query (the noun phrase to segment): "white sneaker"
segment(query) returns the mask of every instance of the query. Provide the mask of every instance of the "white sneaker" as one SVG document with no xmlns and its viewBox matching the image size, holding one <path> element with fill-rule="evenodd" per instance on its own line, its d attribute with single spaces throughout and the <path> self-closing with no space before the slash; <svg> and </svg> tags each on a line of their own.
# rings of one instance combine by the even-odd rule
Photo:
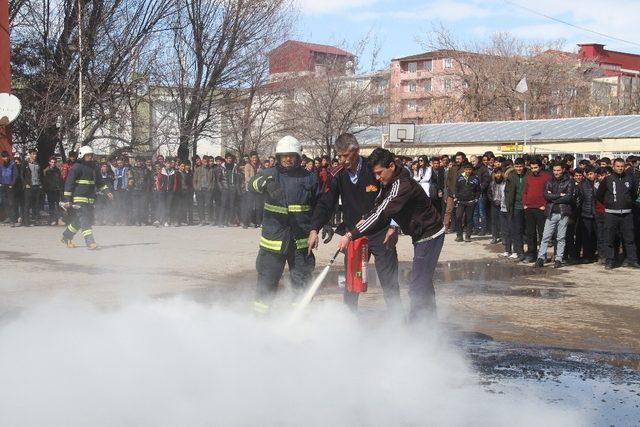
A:
<svg viewBox="0 0 640 427">
<path fill-rule="evenodd" d="M 499 256 L 507 258 L 508 257 L 512 254 L 508 252 L 503 252 L 503 253 L 499 255 Z"/>
<path fill-rule="evenodd" d="M 508 257 L 508 258 L 513 259 L 518 259 L 518 255 L 517 253 L 513 253 L 509 256 Z"/>
</svg>

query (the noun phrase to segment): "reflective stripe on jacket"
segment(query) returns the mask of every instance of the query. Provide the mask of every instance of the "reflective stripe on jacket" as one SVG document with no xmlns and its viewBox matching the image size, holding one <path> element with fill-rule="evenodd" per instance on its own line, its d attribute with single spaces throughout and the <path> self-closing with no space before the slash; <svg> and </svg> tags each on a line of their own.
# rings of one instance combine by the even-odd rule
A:
<svg viewBox="0 0 640 427">
<path fill-rule="evenodd" d="M 76 204 L 91 204 L 95 203 L 96 191 L 109 191 L 108 183 L 104 180 L 95 163 L 75 162 L 69 172 L 64 189 L 64 200 Z"/>
<path fill-rule="evenodd" d="M 260 247 L 273 252 L 286 253 L 289 249 L 289 243 L 295 244 L 296 250 L 306 250 L 308 246 L 308 237 L 311 227 L 312 212 L 316 202 L 318 190 L 318 183 L 317 174 L 312 173 L 301 167 L 298 167 L 288 170 L 276 166 L 259 172 L 249 181 L 248 186 L 249 191 L 265 195 L 265 200 Z M 272 199 L 265 189 L 267 184 L 271 180 L 278 182 L 282 188 L 285 195 L 286 201 L 277 201 Z"/>
</svg>

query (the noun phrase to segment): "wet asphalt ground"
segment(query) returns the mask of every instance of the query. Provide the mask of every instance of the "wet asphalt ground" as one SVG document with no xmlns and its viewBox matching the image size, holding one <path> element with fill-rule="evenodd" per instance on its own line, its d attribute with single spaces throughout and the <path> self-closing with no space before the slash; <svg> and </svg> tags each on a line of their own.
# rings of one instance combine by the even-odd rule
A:
<svg viewBox="0 0 640 427">
<path fill-rule="evenodd" d="M 455 244 L 448 238 L 436 275 L 436 283 L 440 320 L 477 371 L 479 381 L 488 393 L 516 393 L 520 390 L 535 390 L 550 402 L 582 408 L 594 425 L 640 425 L 640 299 L 639 290 L 640 274 L 622 269 L 607 274 L 595 265 L 533 271 L 532 266 L 499 259 L 495 254 L 500 250 L 481 239 L 467 245 Z M 36 227 L 24 230 L 1 227 L 0 270 L 4 272 L 0 286 L 0 325 L 19 315 L 22 309 L 65 293 L 105 307 L 115 307 L 132 293 L 161 298 L 181 295 L 205 304 L 252 299 L 255 279 L 256 230 L 193 228 L 165 229 L 125 227 L 96 227 L 96 236 L 103 245 L 101 252 L 91 253 L 81 248 L 66 250 L 58 244 L 60 228 Z M 383 321 L 384 305 L 380 289 L 371 273 L 370 291 L 362 297 L 360 315 L 364 321 Z M 335 267 L 325 283 L 317 299 L 340 300 L 342 269 Z M 400 272 L 404 300 L 410 269 L 411 244 L 404 240 L 399 244 Z M 333 246 L 325 245 L 317 255 L 319 266 L 329 259 Z"/>
</svg>

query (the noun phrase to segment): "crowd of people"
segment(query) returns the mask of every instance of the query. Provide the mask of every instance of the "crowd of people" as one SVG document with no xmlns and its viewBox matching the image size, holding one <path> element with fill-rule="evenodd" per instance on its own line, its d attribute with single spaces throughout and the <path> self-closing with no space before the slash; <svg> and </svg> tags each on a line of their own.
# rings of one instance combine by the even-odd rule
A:
<svg viewBox="0 0 640 427">
<path fill-rule="evenodd" d="M 591 156 L 578 162 L 570 155 L 551 159 L 547 156 L 525 156 L 510 159 L 488 152 L 480 157 L 459 152 L 452 156 L 397 157 L 397 161 L 409 170 L 442 215 L 447 233 L 456 233 L 456 242 L 470 242 L 472 236 L 490 236 L 492 244 L 503 244 L 503 257 L 541 267 L 548 261 L 547 249 L 554 248 L 553 265 L 600 262 L 610 269 L 622 265 L 639 268 L 637 256 L 640 247 L 640 175 L 637 156 L 611 159 Z M 275 157 L 260 159 L 256 152 L 237 160 L 235 155 L 194 157 L 190 162 L 159 155 L 153 159 L 123 156 L 97 159 L 103 181 L 108 181 L 113 200 L 98 196 L 95 209 L 96 223 L 102 225 L 145 225 L 166 226 L 203 225 L 257 227 L 261 226 L 264 201 L 260 194 L 252 193 L 247 187 L 252 177 L 275 164 Z M 52 156 L 44 168 L 36 150 L 30 150 L 25 158 L 2 151 L 0 159 L 0 214 L 10 226 L 60 225 L 65 210 L 61 204 L 65 181 L 78 155 L 71 151 L 66 162 Z M 318 176 L 319 192 L 327 191 L 332 169 L 339 160 L 327 157 L 309 158 L 303 155 L 301 165 Z"/>
<path fill-rule="evenodd" d="M 468 159 L 464 152 L 458 152 L 452 158 L 447 155 L 435 157 L 399 158 L 442 212 L 447 233 L 456 233 L 456 242 L 471 242 L 471 235 L 491 235 L 491 244 L 504 244 L 503 257 L 543 267 L 548 260 L 547 249 L 554 248 L 553 267 L 558 268 L 566 263 L 575 264 L 599 262 L 609 269 L 622 265 L 639 269 L 637 254 L 640 249 L 640 173 L 638 169 L 639 157 L 613 158 L 590 156 L 577 162 L 573 155 L 567 155 L 551 159 L 547 156 L 525 156 L 509 159 L 487 152 L 481 156 L 472 155 Z"/>
<path fill-rule="evenodd" d="M 275 165 L 275 156 L 261 160 L 255 151 L 237 161 L 235 155 L 228 153 L 224 156 L 196 156 L 190 161 L 158 155 L 154 160 L 137 157 L 120 156 L 109 158 L 98 156 L 96 161 L 99 166 L 102 180 L 108 182 L 113 196 L 113 201 L 99 194 L 95 202 L 96 223 L 100 225 L 116 225 L 139 226 L 143 225 L 170 226 L 203 225 L 257 227 L 261 225 L 264 202 L 260 196 L 249 192 L 246 185 L 257 172 Z M 43 169 L 39 160 L 37 150 L 30 150 L 25 158 L 17 154 L 12 157 L 5 151 L 0 154 L 0 217 L 13 226 L 61 225 L 64 210 L 60 203 L 63 195 L 64 185 L 72 165 L 78 160 L 77 152 L 70 152 L 67 161 L 63 162 L 59 157 L 51 157 Z M 329 158 L 304 159 L 305 169 L 318 171 L 320 185 L 326 185 Z"/>
</svg>

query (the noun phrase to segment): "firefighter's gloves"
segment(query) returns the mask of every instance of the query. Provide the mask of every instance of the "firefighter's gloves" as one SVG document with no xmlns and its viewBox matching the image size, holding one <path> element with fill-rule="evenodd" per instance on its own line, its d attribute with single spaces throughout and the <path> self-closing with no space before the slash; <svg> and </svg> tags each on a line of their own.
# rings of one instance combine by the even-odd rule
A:
<svg viewBox="0 0 640 427">
<path fill-rule="evenodd" d="M 329 225 L 325 225 L 322 229 L 321 235 L 323 240 L 323 243 L 327 244 L 328 243 L 332 240 L 334 233 L 334 232 L 333 228 Z"/>
<path fill-rule="evenodd" d="M 266 192 L 273 201 L 277 202 L 282 205 L 286 205 L 286 199 L 284 191 L 278 182 L 272 179 L 266 181 L 265 188 Z"/>
</svg>

